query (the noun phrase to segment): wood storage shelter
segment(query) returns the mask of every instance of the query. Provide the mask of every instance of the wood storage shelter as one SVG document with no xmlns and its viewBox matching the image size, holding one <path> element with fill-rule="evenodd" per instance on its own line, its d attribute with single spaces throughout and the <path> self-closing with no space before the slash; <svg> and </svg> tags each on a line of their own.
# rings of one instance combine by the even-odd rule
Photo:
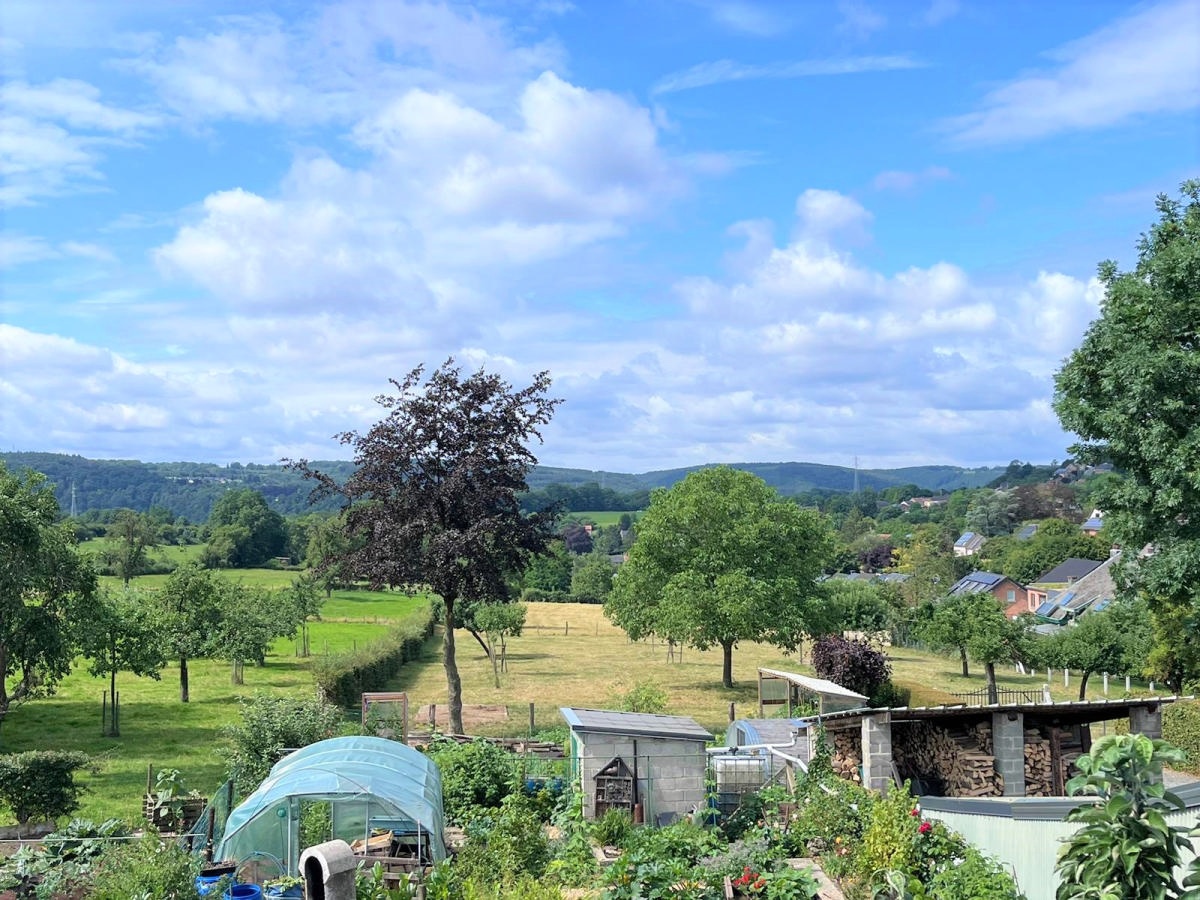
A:
<svg viewBox="0 0 1200 900">
<path fill-rule="evenodd" d="M 758 675 L 759 717 L 767 716 L 766 708 L 786 705 L 787 717 L 791 718 L 798 707 L 807 700 L 814 699 L 818 705 L 818 713 L 823 715 L 833 712 L 865 707 L 869 703 L 869 698 L 829 680 L 768 668 L 759 667 Z"/>
<path fill-rule="evenodd" d="M 706 745 L 715 736 L 688 717 L 563 707 L 559 711 L 570 727 L 571 776 L 583 794 L 585 818 L 594 819 L 610 808 L 624 808 L 651 824 L 667 824 L 705 804 L 707 765 Z"/>
<path fill-rule="evenodd" d="M 416 857 L 434 863 L 446 857 L 440 772 L 436 764 L 421 752 L 396 741 L 375 737 L 340 737 L 317 742 L 284 757 L 250 796 L 231 813 L 215 858 L 245 862 L 258 857 L 274 860 L 286 873 L 296 874 L 300 851 L 300 820 L 305 803 L 329 802 L 332 837 L 351 842 L 369 837 L 373 829 L 384 828 L 407 840 Z"/>
</svg>

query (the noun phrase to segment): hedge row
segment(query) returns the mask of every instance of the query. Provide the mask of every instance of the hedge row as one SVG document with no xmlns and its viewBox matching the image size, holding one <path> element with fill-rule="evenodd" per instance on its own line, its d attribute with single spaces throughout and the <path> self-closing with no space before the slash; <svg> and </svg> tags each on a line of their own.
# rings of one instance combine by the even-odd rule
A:
<svg viewBox="0 0 1200 900">
<path fill-rule="evenodd" d="M 356 707 L 360 704 L 362 692 L 383 690 L 407 662 L 420 658 L 423 643 L 431 636 L 434 626 L 432 611 L 426 611 L 421 621 L 407 623 L 395 629 L 382 639 L 375 641 L 356 651 L 331 654 L 316 661 L 313 666 L 313 675 L 321 694 L 331 702 L 343 707 Z"/>
<path fill-rule="evenodd" d="M 1182 701 L 1163 705 L 1163 738 L 1187 754 L 1187 763 L 1175 767 L 1196 774 L 1200 774 L 1200 702 L 1192 701 Z"/>
</svg>

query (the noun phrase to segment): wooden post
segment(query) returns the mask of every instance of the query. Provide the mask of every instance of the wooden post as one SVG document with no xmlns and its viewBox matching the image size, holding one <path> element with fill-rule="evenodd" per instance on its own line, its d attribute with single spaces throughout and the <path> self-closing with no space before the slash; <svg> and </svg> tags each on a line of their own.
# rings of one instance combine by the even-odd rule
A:
<svg viewBox="0 0 1200 900">
<path fill-rule="evenodd" d="M 432 703 L 431 702 L 429 712 L 429 724 L 431 728 L 436 728 L 436 704 Z"/>
<path fill-rule="evenodd" d="M 535 731 L 535 702 L 529 702 L 529 733 L 531 738 Z"/>
<path fill-rule="evenodd" d="M 1054 796 L 1065 796 L 1065 779 L 1061 748 L 1060 731 L 1057 726 L 1051 726 L 1050 733 L 1051 773 Z"/>
<path fill-rule="evenodd" d="M 564 622 L 564 636 L 568 636 L 569 634 L 569 621 Z"/>
<path fill-rule="evenodd" d="M 736 717 L 735 714 L 735 703 L 730 701 L 728 711 L 728 718 L 730 723 L 734 722 Z"/>
<path fill-rule="evenodd" d="M 102 695 L 102 736 L 107 736 L 107 691 L 104 691 Z"/>
</svg>

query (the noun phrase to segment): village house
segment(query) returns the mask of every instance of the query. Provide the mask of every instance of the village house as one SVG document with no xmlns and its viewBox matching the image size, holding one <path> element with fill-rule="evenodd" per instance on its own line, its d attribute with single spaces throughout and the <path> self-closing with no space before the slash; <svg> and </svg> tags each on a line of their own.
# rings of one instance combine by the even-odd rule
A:
<svg viewBox="0 0 1200 900">
<path fill-rule="evenodd" d="M 1028 598 L 1026 588 L 1007 576 L 983 571 L 975 571 L 962 578 L 951 587 L 949 595 L 988 593 L 1001 603 L 1007 617 L 1013 618 L 1028 611 Z"/>
</svg>

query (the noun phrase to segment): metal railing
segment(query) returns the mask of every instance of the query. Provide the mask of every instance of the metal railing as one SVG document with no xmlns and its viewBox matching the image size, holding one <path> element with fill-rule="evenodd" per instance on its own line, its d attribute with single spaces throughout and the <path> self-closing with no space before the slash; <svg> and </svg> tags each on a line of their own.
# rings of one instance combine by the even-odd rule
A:
<svg viewBox="0 0 1200 900">
<path fill-rule="evenodd" d="M 1029 704 L 1042 703 L 1045 699 L 1042 691 L 1030 691 L 1002 688 L 998 688 L 995 693 L 997 698 L 994 702 L 1001 704 Z M 952 693 L 953 697 L 970 706 L 982 706 L 989 705 L 993 702 L 990 698 L 989 690 L 985 687 L 971 692 Z"/>
</svg>

